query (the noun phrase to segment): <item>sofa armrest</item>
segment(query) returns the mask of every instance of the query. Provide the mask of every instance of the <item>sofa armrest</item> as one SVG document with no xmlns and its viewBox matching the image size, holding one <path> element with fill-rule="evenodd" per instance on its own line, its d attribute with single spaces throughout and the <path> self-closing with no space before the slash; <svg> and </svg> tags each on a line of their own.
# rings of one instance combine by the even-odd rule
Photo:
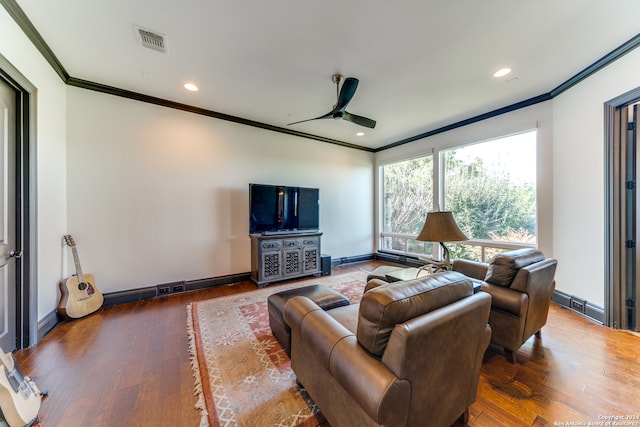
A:
<svg viewBox="0 0 640 427">
<path fill-rule="evenodd" d="M 483 263 L 464 259 L 454 259 L 452 267 L 452 270 L 459 272 L 463 274 L 468 277 L 478 280 L 483 281 L 486 276 L 488 269 L 488 264 Z"/>
<path fill-rule="evenodd" d="M 526 283 L 525 292 L 528 294 L 529 304 L 528 312 L 524 331 L 525 336 L 529 336 L 538 331 L 546 324 L 550 302 L 555 288 L 555 282 L 554 278 L 557 265 L 557 260 L 553 259 L 547 259 L 543 261 L 521 269 L 516 278 L 519 279 L 521 274 L 527 279 L 522 281 Z M 513 280 L 515 285 L 516 279 Z"/>
<path fill-rule="evenodd" d="M 391 425 L 404 419 L 408 414 L 411 395 L 411 385 L 409 381 L 400 379 L 393 374 L 384 364 L 367 352 L 357 343 L 357 338 L 353 336 L 342 340 L 336 347 L 330 362 L 330 373 L 368 415 L 378 424 L 385 425 Z"/>
<path fill-rule="evenodd" d="M 330 316 L 315 303 L 306 297 L 301 296 L 297 296 L 288 300 L 285 305 L 283 315 L 285 321 L 292 330 L 292 334 L 299 333 L 302 339 L 311 349 L 322 366 L 329 371 L 329 364 L 332 352 L 339 341 L 354 334 L 345 327 Z"/>
<path fill-rule="evenodd" d="M 371 289 L 372 289 L 389 284 L 390 283 L 380 279 L 375 279 L 375 278 L 368 281 L 364 289 L 363 293 L 365 293 Z"/>
<path fill-rule="evenodd" d="M 364 350 L 357 342 L 356 336 L 307 298 L 298 296 L 289 300 L 285 306 L 284 317 L 294 333 L 299 333 L 303 344 L 310 349 L 316 360 L 340 385 L 377 424 L 391 424 L 405 418 L 408 412 L 411 393 L 411 386 L 408 381 L 399 379 L 392 373 L 377 359 Z M 296 358 L 296 353 L 292 350 L 292 357 Z M 304 360 L 297 363 L 306 363 Z"/>
<path fill-rule="evenodd" d="M 492 299 L 492 307 L 508 312 L 519 317 L 524 317 L 527 313 L 529 301 L 529 296 L 523 292 L 487 283 L 483 283 L 480 289 L 485 292 L 491 295 Z"/>
</svg>

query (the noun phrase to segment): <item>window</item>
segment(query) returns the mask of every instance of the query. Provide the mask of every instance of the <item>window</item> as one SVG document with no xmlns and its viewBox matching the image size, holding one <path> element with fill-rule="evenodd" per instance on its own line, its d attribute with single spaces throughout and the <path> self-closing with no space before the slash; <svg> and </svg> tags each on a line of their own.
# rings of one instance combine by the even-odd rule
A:
<svg viewBox="0 0 640 427">
<path fill-rule="evenodd" d="M 535 132 L 518 135 L 453 149 L 442 152 L 444 175 L 444 204 L 446 209 L 452 211 L 460 227 L 470 238 L 536 244 L 536 147 Z"/>
<path fill-rule="evenodd" d="M 452 258 L 457 257 L 484 261 L 498 252 L 525 246 L 535 246 L 537 242 L 536 217 L 536 130 L 516 135 L 444 150 L 438 150 L 432 155 L 382 166 L 384 187 L 383 222 L 381 238 L 381 249 L 410 254 L 432 254 L 432 250 L 438 250 L 438 244 L 434 248 L 431 243 L 417 242 L 415 238 L 423 225 L 426 214 L 436 206 L 452 211 L 460 227 L 471 240 L 463 244 L 448 244 Z M 433 157 L 440 159 L 439 175 L 434 176 Z M 440 200 L 434 201 L 434 188 L 439 188 Z"/>
<path fill-rule="evenodd" d="M 417 242 L 415 238 L 422 228 L 427 213 L 433 204 L 433 155 L 421 157 L 387 165 L 382 167 L 383 187 L 383 210 L 382 230 L 385 235 L 382 240 L 382 249 L 407 253 L 418 253 L 422 254 L 431 252 L 431 243 Z"/>
</svg>

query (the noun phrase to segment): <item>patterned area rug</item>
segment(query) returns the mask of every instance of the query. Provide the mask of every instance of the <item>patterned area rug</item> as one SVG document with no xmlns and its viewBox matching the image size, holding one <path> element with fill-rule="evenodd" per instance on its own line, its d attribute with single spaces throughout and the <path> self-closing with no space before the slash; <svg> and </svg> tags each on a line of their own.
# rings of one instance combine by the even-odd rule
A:
<svg viewBox="0 0 640 427">
<path fill-rule="evenodd" d="M 340 275 L 306 279 L 290 284 L 279 285 L 275 284 L 264 289 L 192 303 L 187 308 L 191 359 L 196 383 L 196 393 L 199 397 L 197 407 L 202 413 L 201 426 L 224 427 L 230 426 L 263 427 L 269 426 L 288 427 L 314 427 L 325 421 L 316 406 L 303 389 L 296 385 L 295 376 L 290 367 L 290 360 L 272 334 L 268 321 L 267 298 L 271 294 L 316 283 L 331 287 L 347 297 L 352 303 L 359 302 L 365 284 L 366 272 L 361 271 Z"/>
</svg>

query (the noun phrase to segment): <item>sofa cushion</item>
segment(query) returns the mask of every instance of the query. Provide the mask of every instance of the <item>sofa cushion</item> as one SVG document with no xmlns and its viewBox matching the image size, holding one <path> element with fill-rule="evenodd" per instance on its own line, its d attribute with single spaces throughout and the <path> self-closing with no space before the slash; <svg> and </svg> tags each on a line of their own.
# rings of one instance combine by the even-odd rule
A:
<svg viewBox="0 0 640 427">
<path fill-rule="evenodd" d="M 327 311 L 328 314 L 350 331 L 355 335 L 357 331 L 358 314 L 359 310 L 359 304 L 355 304 L 342 307 L 340 307 Z"/>
<path fill-rule="evenodd" d="M 375 288 L 365 293 L 360 301 L 357 330 L 357 340 L 368 351 L 379 357 L 383 354 L 394 326 L 408 320 L 422 315 L 473 294 L 473 285 L 467 277 L 459 273 L 451 271 L 406 281 L 397 282 Z"/>
<path fill-rule="evenodd" d="M 539 250 L 532 248 L 526 248 L 502 253 L 495 256 L 490 263 L 484 281 L 498 286 L 509 287 L 513 280 L 519 269 L 534 263 L 544 260 L 544 254 Z"/>
</svg>

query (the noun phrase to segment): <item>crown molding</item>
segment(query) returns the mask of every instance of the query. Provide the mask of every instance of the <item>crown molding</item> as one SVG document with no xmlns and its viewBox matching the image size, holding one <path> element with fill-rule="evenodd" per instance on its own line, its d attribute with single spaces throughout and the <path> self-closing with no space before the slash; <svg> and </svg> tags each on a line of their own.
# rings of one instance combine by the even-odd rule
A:
<svg viewBox="0 0 640 427">
<path fill-rule="evenodd" d="M 550 93 L 552 98 L 557 96 L 594 74 L 633 50 L 640 45 L 640 34 L 638 34 L 632 38 L 578 73 L 555 88 Z"/>
<path fill-rule="evenodd" d="M 552 99 L 551 94 L 547 93 L 504 107 L 467 119 L 448 125 L 411 137 L 386 145 L 375 150 L 377 152 L 403 145 L 414 141 L 432 136 L 465 126 L 507 113 Z"/>
<path fill-rule="evenodd" d="M 297 131 L 239 117 L 169 100 L 94 82 L 73 77 L 69 77 L 66 83 L 70 86 L 81 88 L 98 92 L 156 105 L 214 118 L 227 121 L 294 136 L 311 139 L 318 141 L 355 149 L 373 152 L 373 149 L 356 145 L 346 142 L 320 136 Z"/>
<path fill-rule="evenodd" d="M 471 124 L 491 118 L 552 99 L 633 50 L 640 45 L 640 34 L 635 36 L 575 75 L 549 92 L 479 115 L 388 144 L 382 147 L 375 149 L 317 135 L 297 131 L 218 112 L 101 84 L 69 76 L 69 74 L 15 0 L 0 0 L 3 6 L 63 81 L 68 85 L 171 108 L 245 125 L 285 134 L 337 145 L 349 148 L 375 153 L 406 144 Z"/>
<path fill-rule="evenodd" d="M 0 0 L 0 4 L 2 4 L 12 18 L 43 56 L 45 59 L 66 84 L 69 80 L 70 76 L 62 64 L 58 59 L 42 37 L 15 0 Z"/>
</svg>

